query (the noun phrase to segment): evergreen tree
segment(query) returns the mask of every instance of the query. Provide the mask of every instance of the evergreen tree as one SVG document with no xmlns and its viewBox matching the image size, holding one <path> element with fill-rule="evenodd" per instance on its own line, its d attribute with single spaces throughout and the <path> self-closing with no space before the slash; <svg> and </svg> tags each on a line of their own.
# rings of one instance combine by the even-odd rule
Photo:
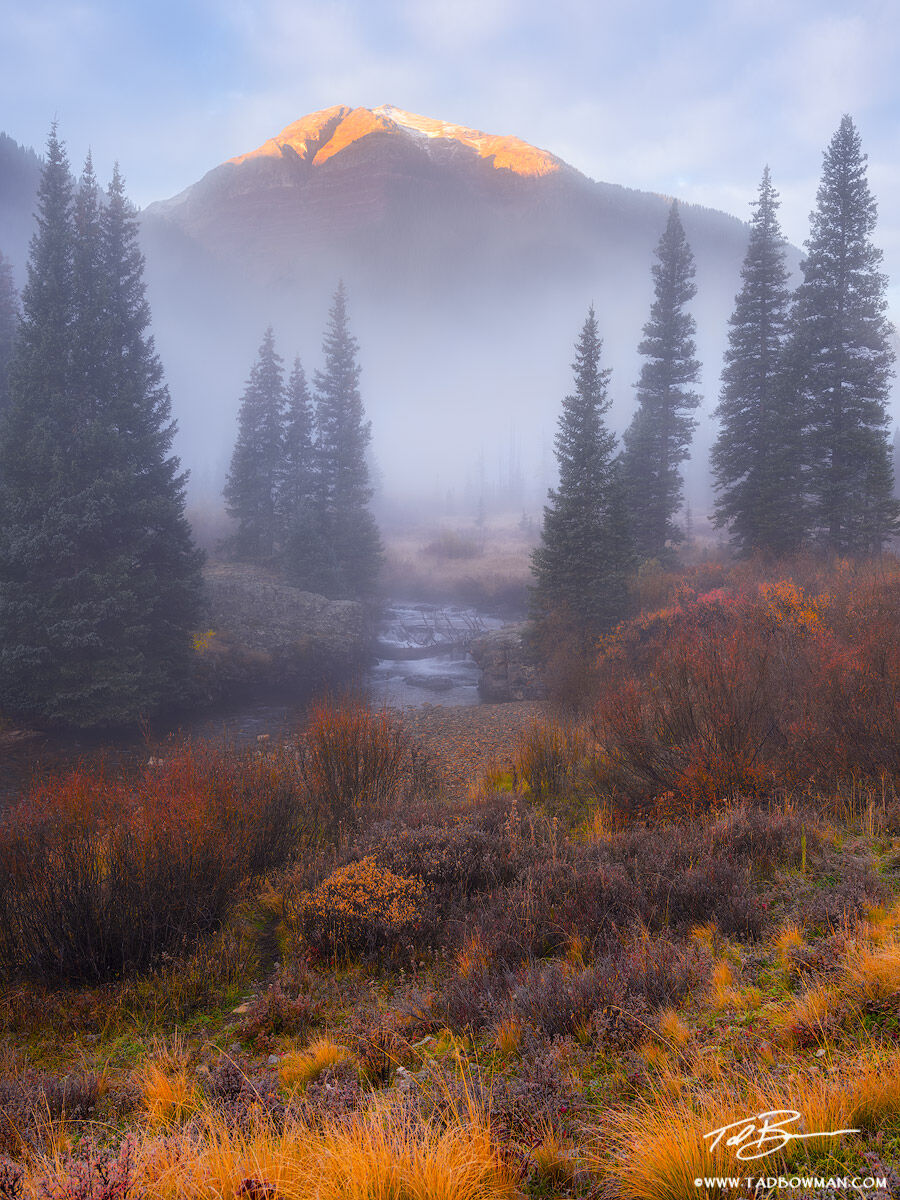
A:
<svg viewBox="0 0 900 1200">
<path fill-rule="evenodd" d="M 292 524 L 293 517 L 315 494 L 316 471 L 315 466 L 314 429 L 315 413 L 304 370 L 298 356 L 295 360 L 286 388 L 281 476 L 279 486 L 279 508 L 284 526 Z"/>
<path fill-rule="evenodd" d="M 173 435 L 162 372 L 146 330 L 149 322 L 135 218 L 116 175 L 102 214 L 89 163 L 75 204 L 65 152 L 52 129 L 40 188 L 37 223 L 22 300 L 23 320 L 13 365 L 9 419 L 0 440 L 0 707 L 29 719 L 87 726 L 130 722 L 180 694 L 190 665 L 190 630 L 198 615 L 200 561 L 184 517 L 183 478 L 176 475 L 178 461 L 166 455 Z M 75 290 L 90 277 L 87 295 Z"/>
<path fill-rule="evenodd" d="M 285 574 L 296 585 L 315 591 L 333 570 L 333 559 L 323 533 L 323 516 L 319 498 L 318 449 L 314 442 L 315 412 L 302 365 L 297 357 L 287 387 L 283 455 L 278 498 L 279 520 L 282 542 L 282 563 Z"/>
<path fill-rule="evenodd" d="M 733 544 L 744 556 L 758 550 L 778 556 L 797 551 L 803 538 L 802 414 L 785 385 L 784 347 L 788 328 L 790 300 L 789 275 L 785 262 L 785 242 L 777 219 L 779 200 L 766 167 L 761 181 L 741 275 L 742 283 L 729 324 L 729 344 L 725 354 L 719 405 L 715 413 L 722 425 L 710 456 L 717 490 L 716 524 L 729 526 Z"/>
<path fill-rule="evenodd" d="M 9 395 L 9 379 L 18 322 L 18 299 L 13 277 L 11 264 L 0 251 L 0 419 L 8 409 Z"/>
<path fill-rule="evenodd" d="M 894 359 L 890 339 L 893 330 L 886 317 L 886 277 L 879 270 L 883 254 L 870 241 L 876 222 L 876 203 L 869 190 L 860 138 L 851 118 L 845 115 L 826 152 L 803 272 L 793 311 L 792 353 L 800 366 L 797 383 L 800 401 L 806 408 L 808 461 L 814 533 L 825 547 L 840 554 L 878 551 L 888 535 L 896 530 L 900 508 L 892 495 L 893 479 L 888 429 L 887 403 Z"/>
<path fill-rule="evenodd" d="M 695 321 L 684 307 L 696 294 L 693 257 L 680 220 L 677 202 L 672 202 L 665 230 L 656 250 L 657 262 L 651 267 L 656 290 L 649 321 L 644 327 L 644 338 L 637 349 L 645 359 L 636 388 L 638 405 L 624 440 L 623 468 L 630 515 L 638 553 L 644 559 L 663 557 L 667 543 L 680 540 L 681 533 L 672 520 L 681 503 L 683 482 L 679 468 L 686 458 L 696 421 L 689 414 L 699 405 L 699 395 L 688 387 L 699 378 L 700 364 L 695 358 Z"/>
<path fill-rule="evenodd" d="M 371 423 L 366 421 L 359 389 L 358 343 L 349 330 L 345 288 L 341 282 L 335 292 L 323 343 L 325 369 L 315 373 L 316 410 L 321 527 L 331 558 L 321 581 L 322 590 L 332 596 L 361 597 L 372 593 L 383 553 L 378 530 L 368 505 L 372 496 L 366 454 L 371 437 Z"/>
<path fill-rule="evenodd" d="M 80 632 L 68 582 L 74 568 L 67 562 L 76 514 L 67 512 L 69 496 L 67 473 L 77 422 L 67 410 L 71 387 L 70 329 L 73 318 L 73 187 L 67 156 L 53 126 L 51 130 L 37 197 L 36 228 L 31 244 L 26 283 L 22 295 L 22 318 L 10 375 L 10 406 L 0 445 L 0 708 L 38 718 L 51 704 L 59 679 L 58 664 Z"/>
<path fill-rule="evenodd" d="M 285 395 L 282 358 L 275 351 L 273 330 L 270 326 L 266 331 L 242 397 L 238 417 L 239 431 L 224 492 L 228 512 L 239 524 L 229 543 L 233 555 L 240 560 L 260 564 L 270 564 L 274 559 L 278 533 L 278 496 L 282 472 Z"/>
<path fill-rule="evenodd" d="M 185 511 L 186 474 L 171 450 L 176 431 L 162 365 L 149 332 L 151 316 L 144 280 L 144 259 L 139 247 L 138 211 L 128 201 L 119 169 L 116 165 L 101 214 L 105 309 L 103 332 L 105 370 L 100 390 L 107 420 L 113 431 L 110 461 L 115 464 L 110 490 L 117 515 L 114 542 L 107 546 L 108 574 L 119 599 L 118 656 L 129 653 L 133 659 L 135 711 L 146 711 L 157 703 L 182 697 L 188 684 L 192 660 L 192 631 L 197 627 L 202 599 L 202 554 L 195 546 Z"/>
<path fill-rule="evenodd" d="M 534 613 L 539 625 L 557 617 L 589 638 L 605 631 L 624 616 L 627 598 L 626 577 L 632 565 L 633 550 L 625 508 L 624 490 L 615 458 L 615 439 L 603 420 L 611 404 L 608 394 L 609 369 L 600 369 L 602 342 L 592 305 L 575 346 L 574 393 L 565 397 L 555 442 L 560 484 L 549 491 L 539 545 L 531 557 L 535 584 L 532 595 Z"/>
<path fill-rule="evenodd" d="M 88 154 L 74 199 L 73 274 L 73 317 L 71 334 L 72 378 L 73 394 L 69 403 L 81 413 L 84 421 L 98 418 L 100 414 L 102 385 L 101 378 L 106 367 L 108 352 L 105 339 L 108 299 L 102 239 L 100 189 Z"/>
</svg>

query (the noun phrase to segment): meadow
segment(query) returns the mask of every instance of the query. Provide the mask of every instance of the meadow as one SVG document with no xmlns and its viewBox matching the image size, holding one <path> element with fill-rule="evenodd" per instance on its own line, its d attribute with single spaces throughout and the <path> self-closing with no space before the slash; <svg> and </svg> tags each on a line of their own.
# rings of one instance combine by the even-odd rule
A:
<svg viewBox="0 0 900 1200">
<path fill-rule="evenodd" d="M 559 635 L 546 663 L 551 695 L 490 758 L 350 697 L 320 701 L 296 737 L 241 752 L 190 744 L 129 773 L 83 767 L 38 779 L 0 827 L 0 1198 L 52 1200 L 159 1198 L 459 1200 L 565 1196 L 657 1200 L 742 1196 L 752 1176 L 776 1181 L 748 1194 L 778 1194 L 777 1177 L 798 1180 L 791 1196 L 824 1196 L 829 1178 L 885 1179 L 882 1195 L 900 1194 L 900 813 L 899 809 L 900 564 L 888 557 L 873 565 L 803 559 L 771 567 L 710 561 L 674 572 L 650 566 L 634 582 L 634 615 L 586 656 Z M 713 1132 L 771 1110 L 796 1110 L 795 1137 L 768 1142 L 765 1158 L 747 1159 Z"/>
</svg>

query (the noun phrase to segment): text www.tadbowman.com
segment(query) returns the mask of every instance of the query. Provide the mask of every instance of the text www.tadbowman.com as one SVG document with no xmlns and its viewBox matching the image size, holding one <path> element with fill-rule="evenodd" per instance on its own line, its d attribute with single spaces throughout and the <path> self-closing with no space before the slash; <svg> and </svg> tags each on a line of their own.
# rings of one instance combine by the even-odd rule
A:
<svg viewBox="0 0 900 1200">
<path fill-rule="evenodd" d="M 744 1177 L 710 1177 L 696 1178 L 694 1182 L 697 1188 L 737 1189 L 742 1188 L 752 1191 L 779 1189 L 796 1189 L 800 1188 L 856 1191 L 887 1190 L 887 1179 L 879 1177 L 852 1177 L 774 1176 L 766 1177 L 746 1176 Z"/>
</svg>

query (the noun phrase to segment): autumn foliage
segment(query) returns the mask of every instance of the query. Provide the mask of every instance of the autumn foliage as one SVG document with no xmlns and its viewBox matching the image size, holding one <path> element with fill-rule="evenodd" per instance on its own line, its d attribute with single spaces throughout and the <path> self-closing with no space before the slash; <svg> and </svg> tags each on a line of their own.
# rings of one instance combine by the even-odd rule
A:
<svg viewBox="0 0 900 1200">
<path fill-rule="evenodd" d="M 362 822 L 385 816 L 398 799 L 411 766 L 411 747 L 404 726 L 384 709 L 374 712 L 353 696 L 341 700 L 323 699 L 311 708 L 305 733 L 298 746 L 298 765 L 308 804 L 315 811 L 317 826 L 321 833 L 337 838 L 353 833 Z"/>
<path fill-rule="evenodd" d="M 290 932 L 299 935 L 303 944 L 318 956 L 329 958 L 346 958 L 361 954 L 380 956 L 390 953 L 421 924 L 425 897 L 425 886 L 419 877 L 399 875 L 378 864 L 373 857 L 368 856 L 337 869 L 312 891 L 304 891 L 287 907 L 286 924 Z"/>
<path fill-rule="evenodd" d="M 190 746 L 166 761 L 152 760 L 132 777 L 87 767 L 38 781 L 0 830 L 0 963 L 26 974 L 54 979 L 101 979 L 150 965 L 180 950 L 216 926 L 229 907 L 241 881 L 285 859 L 304 835 L 300 782 L 290 755 L 239 755 Z"/>
<path fill-rule="evenodd" d="M 592 729 L 606 753 L 606 787 L 631 801 L 661 800 L 704 804 L 739 795 L 761 795 L 775 788 L 828 788 L 862 776 L 895 778 L 899 770 L 895 749 L 900 731 L 900 578 L 895 566 L 857 570 L 839 561 L 829 569 L 809 570 L 803 584 L 793 577 L 765 583 L 737 573 L 723 585 L 701 593 L 684 582 L 664 606 L 623 624 L 599 644 Z"/>
</svg>

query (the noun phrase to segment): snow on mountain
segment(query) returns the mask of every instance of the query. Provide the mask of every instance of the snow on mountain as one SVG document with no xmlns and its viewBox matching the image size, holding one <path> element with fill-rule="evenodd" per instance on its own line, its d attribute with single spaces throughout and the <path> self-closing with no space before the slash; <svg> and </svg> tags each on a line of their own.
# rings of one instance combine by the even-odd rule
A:
<svg viewBox="0 0 900 1200">
<path fill-rule="evenodd" d="M 228 161 L 237 165 L 256 159 L 294 156 L 319 166 L 355 142 L 373 133 L 386 133 L 414 139 L 417 143 L 434 152 L 434 142 L 455 143 L 475 152 L 479 157 L 489 160 L 496 169 L 505 169 L 521 175 L 544 175 L 558 171 L 566 165 L 553 155 L 512 136 L 495 136 L 464 126 L 411 113 L 390 104 L 385 104 L 372 109 L 336 106 L 308 115 L 293 123 L 252 151 L 237 156 Z"/>
</svg>

